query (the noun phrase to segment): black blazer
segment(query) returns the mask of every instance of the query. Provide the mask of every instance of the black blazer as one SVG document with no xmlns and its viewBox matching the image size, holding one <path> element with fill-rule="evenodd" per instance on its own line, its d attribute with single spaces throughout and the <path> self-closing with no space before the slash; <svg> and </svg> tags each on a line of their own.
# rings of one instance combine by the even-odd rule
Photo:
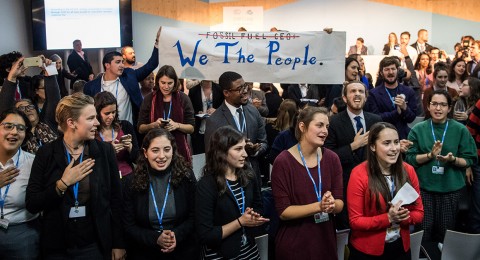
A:
<svg viewBox="0 0 480 260">
<path fill-rule="evenodd" d="M 203 111 L 203 105 L 201 93 L 201 83 L 200 83 L 190 89 L 189 92 L 188 96 L 191 100 L 195 115 L 196 114 L 200 111 Z M 224 97 L 221 89 L 219 85 L 215 83 L 212 82 L 212 107 L 216 109 L 223 103 Z M 197 117 L 195 117 L 195 130 L 194 134 L 198 134 L 198 131 L 200 128 L 201 123 L 202 119 Z"/>
<path fill-rule="evenodd" d="M 238 256 L 240 252 L 242 229 L 239 229 L 228 237 L 222 239 L 222 226 L 240 217 L 240 211 L 233 195 L 228 189 L 220 197 L 215 178 L 212 174 L 206 174 L 197 184 L 195 203 L 195 224 L 197 233 L 201 244 L 205 245 L 215 250 L 224 257 L 228 259 Z M 260 191 L 254 177 L 244 189 L 245 197 L 245 208 L 250 207 L 262 215 L 263 209 Z M 245 227 L 248 239 L 253 242 L 255 228 Z"/>
<path fill-rule="evenodd" d="M 433 46 L 427 43 L 425 43 L 425 52 L 429 53 L 433 48 Z M 418 43 L 416 42 L 412 44 L 411 43 L 411 47 L 415 48 L 420 55 L 420 52 L 418 48 Z"/>
<path fill-rule="evenodd" d="M 346 188 L 352 169 L 366 159 L 366 146 L 365 146 L 354 151 L 351 150 L 350 143 L 353 142 L 355 135 L 355 131 L 347 111 L 343 111 L 330 118 L 329 132 L 324 146 L 334 151 L 339 157 L 342 163 L 344 187 Z M 371 126 L 376 123 L 383 121 L 379 115 L 363 111 L 365 119 L 366 127 L 365 132 L 370 130 Z M 361 153 L 362 157 L 359 156 Z"/>
<path fill-rule="evenodd" d="M 66 230 L 70 209 L 72 202 L 69 195 L 59 196 L 56 191 L 56 182 L 62 177 L 64 170 L 68 165 L 62 136 L 53 142 L 45 145 L 40 148 L 34 160 L 28 185 L 26 191 L 26 207 L 29 212 L 36 213 L 43 211 L 41 235 L 41 247 L 44 252 L 63 250 L 67 249 Z M 112 145 L 96 140 L 86 141 L 90 158 L 95 158 L 95 165 L 92 172 L 89 176 L 90 190 L 90 205 L 97 238 L 101 250 L 106 260 L 111 258 L 111 248 L 125 248 L 123 239 L 122 212 L 122 197 L 120 180 L 114 151 Z M 72 187 L 66 191 L 72 194 Z"/>
<path fill-rule="evenodd" d="M 189 171 L 189 178 L 184 178 L 178 187 L 173 187 L 176 211 L 175 222 L 175 226 L 172 230 L 175 234 L 177 245 L 173 252 L 166 254 L 161 252 L 156 240 L 162 234 L 152 229 L 149 219 L 149 201 L 151 198 L 149 188 L 143 192 L 137 192 L 131 187 L 132 183 L 131 179 L 127 183 L 124 195 L 124 203 L 123 218 L 126 234 L 128 241 L 128 258 L 135 259 L 197 259 L 199 255 L 199 250 L 197 242 L 194 235 L 194 201 L 196 179 L 192 171 Z"/>
<path fill-rule="evenodd" d="M 476 64 L 473 63 L 473 61 L 469 61 L 467 64 L 466 69 L 470 76 L 475 77 L 480 79 L 480 62 Z M 472 66 L 473 66 L 475 65 L 473 72 L 472 71 Z M 470 73 L 471 71 L 472 73 Z"/>
<path fill-rule="evenodd" d="M 84 59 L 74 50 L 72 50 L 72 51 L 68 57 L 67 62 L 69 68 L 69 72 L 77 74 L 77 77 L 73 80 L 70 81 L 70 87 L 73 88 L 73 83 L 77 80 L 79 79 L 84 80 L 88 82 L 89 80 L 89 74 L 93 74 L 93 70 L 88 60 L 86 51 L 84 54 L 85 59 Z"/>
</svg>

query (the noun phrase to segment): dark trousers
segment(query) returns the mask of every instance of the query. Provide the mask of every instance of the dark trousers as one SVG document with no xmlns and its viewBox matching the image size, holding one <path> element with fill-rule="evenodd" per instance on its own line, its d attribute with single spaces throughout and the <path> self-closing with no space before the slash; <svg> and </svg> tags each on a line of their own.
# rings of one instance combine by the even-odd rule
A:
<svg viewBox="0 0 480 260">
<path fill-rule="evenodd" d="M 400 238 L 395 241 L 390 243 L 385 243 L 384 251 L 381 256 L 374 256 L 363 253 L 356 249 L 351 245 L 349 245 L 350 255 L 349 260 L 411 260 L 411 253 L 409 249 L 406 253 L 404 250 L 402 238 Z"/>
<path fill-rule="evenodd" d="M 94 243 L 84 247 L 78 248 L 70 248 L 63 252 L 58 252 L 52 253 L 45 255 L 44 259 L 47 260 L 98 260 L 111 259 L 111 256 L 105 257 L 103 255 L 98 244 Z"/>
<path fill-rule="evenodd" d="M 470 209 L 469 218 L 469 222 L 470 232 L 475 233 L 480 233 L 480 165 L 476 164 L 477 165 L 472 165 L 472 172 L 474 177 L 474 181 L 472 187 L 472 203 Z"/>
<path fill-rule="evenodd" d="M 20 259 L 25 260 L 32 259 L 37 259 L 39 255 L 39 242 L 40 236 L 39 221 L 36 219 L 26 223 L 15 225 L 11 225 L 6 229 L 0 229 L 0 259 Z"/>
</svg>

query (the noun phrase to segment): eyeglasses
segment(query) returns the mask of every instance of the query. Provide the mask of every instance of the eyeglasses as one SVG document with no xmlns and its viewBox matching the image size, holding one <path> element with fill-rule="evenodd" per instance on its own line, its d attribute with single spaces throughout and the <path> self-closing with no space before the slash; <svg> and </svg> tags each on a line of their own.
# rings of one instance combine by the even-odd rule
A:
<svg viewBox="0 0 480 260">
<path fill-rule="evenodd" d="M 231 89 L 228 91 L 233 92 L 238 92 L 239 94 L 247 91 L 248 89 L 248 84 L 245 84 L 240 87 L 235 89 Z"/>
<path fill-rule="evenodd" d="M 438 107 L 438 106 L 442 107 L 442 108 L 450 106 L 447 104 L 449 103 L 443 102 L 430 102 L 430 105 L 434 107 Z"/>
<path fill-rule="evenodd" d="M 23 112 L 25 112 L 30 111 L 35 109 L 35 106 L 33 105 L 28 105 L 26 106 L 19 106 L 17 109 Z"/>
<path fill-rule="evenodd" d="M 0 123 L 0 125 L 4 125 L 3 126 L 6 131 L 12 131 L 14 127 L 15 128 L 16 128 L 19 133 L 22 133 L 26 131 L 26 126 L 22 124 L 17 124 L 5 122 L 4 123 Z"/>
</svg>

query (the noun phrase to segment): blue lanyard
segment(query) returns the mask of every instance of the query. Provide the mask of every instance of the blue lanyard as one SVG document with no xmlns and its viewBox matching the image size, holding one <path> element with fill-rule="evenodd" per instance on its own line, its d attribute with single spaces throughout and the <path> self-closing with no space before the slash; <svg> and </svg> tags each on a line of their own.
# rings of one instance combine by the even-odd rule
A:
<svg viewBox="0 0 480 260">
<path fill-rule="evenodd" d="M 392 183 L 390 189 L 391 196 L 392 200 L 394 198 L 394 194 L 395 188 L 394 180 L 393 176 L 390 176 L 391 179 L 388 178 L 388 176 L 384 176 L 387 177 L 385 178 L 391 181 Z M 387 184 L 388 186 L 388 182 L 387 180 Z"/>
<path fill-rule="evenodd" d="M 1 209 L 0 218 L 2 219 L 4 218 L 4 214 L 3 211 L 5 202 L 7 195 L 8 192 L 11 184 L 8 184 L 6 187 L 5 192 L 2 197 L 1 191 L 1 187 L 0 190 L 0 211 Z M 20 150 L 19 148 L 18 153 L 16 165 L 17 170 L 18 169 L 20 157 L 21 152 L 21 148 Z"/>
<path fill-rule="evenodd" d="M 172 101 L 170 101 L 169 104 L 169 109 L 167 117 L 165 114 L 165 111 L 163 111 L 163 119 L 165 120 L 169 120 L 170 118 L 170 116 L 172 108 Z"/>
<path fill-rule="evenodd" d="M 73 189 L 75 201 L 75 207 L 78 208 L 79 204 L 78 200 L 78 196 L 79 182 L 78 182 L 74 184 Z M 68 164 L 70 164 L 71 161 L 71 157 L 67 150 L 66 151 L 66 152 Z M 80 156 L 80 163 L 84 162 L 83 161 L 83 157 L 84 153 L 83 150 Z"/>
<path fill-rule="evenodd" d="M 103 136 L 101 132 L 102 131 L 99 131 L 100 139 L 101 137 L 102 141 L 105 141 Z M 112 143 L 114 140 L 114 129 L 112 126 Z"/>
<path fill-rule="evenodd" d="M 394 99 L 391 95 L 386 86 L 385 89 L 389 97 L 391 102 L 392 102 L 392 107 L 395 108 L 395 104 Z"/>
<path fill-rule="evenodd" d="M 445 136 L 448 128 L 449 122 L 449 120 L 447 120 L 446 124 L 442 137 L 441 143 L 443 144 L 444 142 Z M 435 143 L 437 141 L 434 131 L 432 120 L 430 120 L 431 129 L 434 142 Z M 438 160 L 437 161 L 437 165 L 439 165 L 440 164 Z"/>
<path fill-rule="evenodd" d="M 235 199 L 235 201 L 240 211 L 241 215 L 243 215 L 245 211 L 245 203 L 246 205 L 244 191 L 242 187 L 240 185 L 240 189 L 242 198 L 242 207 L 240 207 L 240 205 L 237 199 L 236 198 L 234 193 L 227 179 L 226 182 L 226 183 L 228 187 Z"/>
<path fill-rule="evenodd" d="M 168 181 L 166 193 L 162 208 L 162 210 L 160 214 L 159 213 L 155 197 L 153 187 L 151 182 L 150 184 L 150 188 L 151 194 L 155 209 L 156 213 L 160 228 L 160 231 L 164 230 L 163 229 L 163 224 L 162 226 L 163 220 L 163 218 L 165 210 L 166 204 L 169 194 L 171 180 L 171 176 L 170 176 Z"/>
<path fill-rule="evenodd" d="M 243 108 L 242 110 L 243 118 L 244 118 L 242 126 L 241 127 L 239 121 L 236 116 L 233 116 L 233 118 L 237 127 L 238 130 L 242 133 L 244 133 L 244 131 L 246 128 L 246 120 L 245 115 L 243 111 Z"/>
<path fill-rule="evenodd" d="M 307 166 L 307 164 L 303 154 L 301 151 L 301 148 L 299 142 L 297 145 L 298 150 L 305 168 L 307 173 L 311 180 L 313 184 L 315 193 L 316 193 L 317 199 L 319 203 L 321 200 L 321 174 L 320 161 L 319 156 L 317 151 L 318 172 L 318 176 L 319 182 L 318 188 Z"/>
</svg>

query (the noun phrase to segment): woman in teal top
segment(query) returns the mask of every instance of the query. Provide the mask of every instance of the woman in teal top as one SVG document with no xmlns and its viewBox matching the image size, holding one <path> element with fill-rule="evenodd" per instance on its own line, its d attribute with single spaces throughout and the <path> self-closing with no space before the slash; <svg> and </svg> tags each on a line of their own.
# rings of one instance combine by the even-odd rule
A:
<svg viewBox="0 0 480 260">
<path fill-rule="evenodd" d="M 446 117 L 452 108 L 452 99 L 445 90 L 435 90 L 428 99 L 428 110 L 432 118 L 415 125 L 410 131 L 408 139 L 414 143 L 407 152 L 406 161 L 415 167 L 420 183 L 421 194 L 423 201 L 425 214 L 422 226 L 425 232 L 423 237 L 424 241 L 442 242 L 445 234 L 446 229 L 454 229 L 458 203 L 460 196 L 460 190 L 465 187 L 465 169 L 476 163 L 477 159 L 475 142 L 464 125 L 454 120 L 450 120 Z"/>
</svg>

